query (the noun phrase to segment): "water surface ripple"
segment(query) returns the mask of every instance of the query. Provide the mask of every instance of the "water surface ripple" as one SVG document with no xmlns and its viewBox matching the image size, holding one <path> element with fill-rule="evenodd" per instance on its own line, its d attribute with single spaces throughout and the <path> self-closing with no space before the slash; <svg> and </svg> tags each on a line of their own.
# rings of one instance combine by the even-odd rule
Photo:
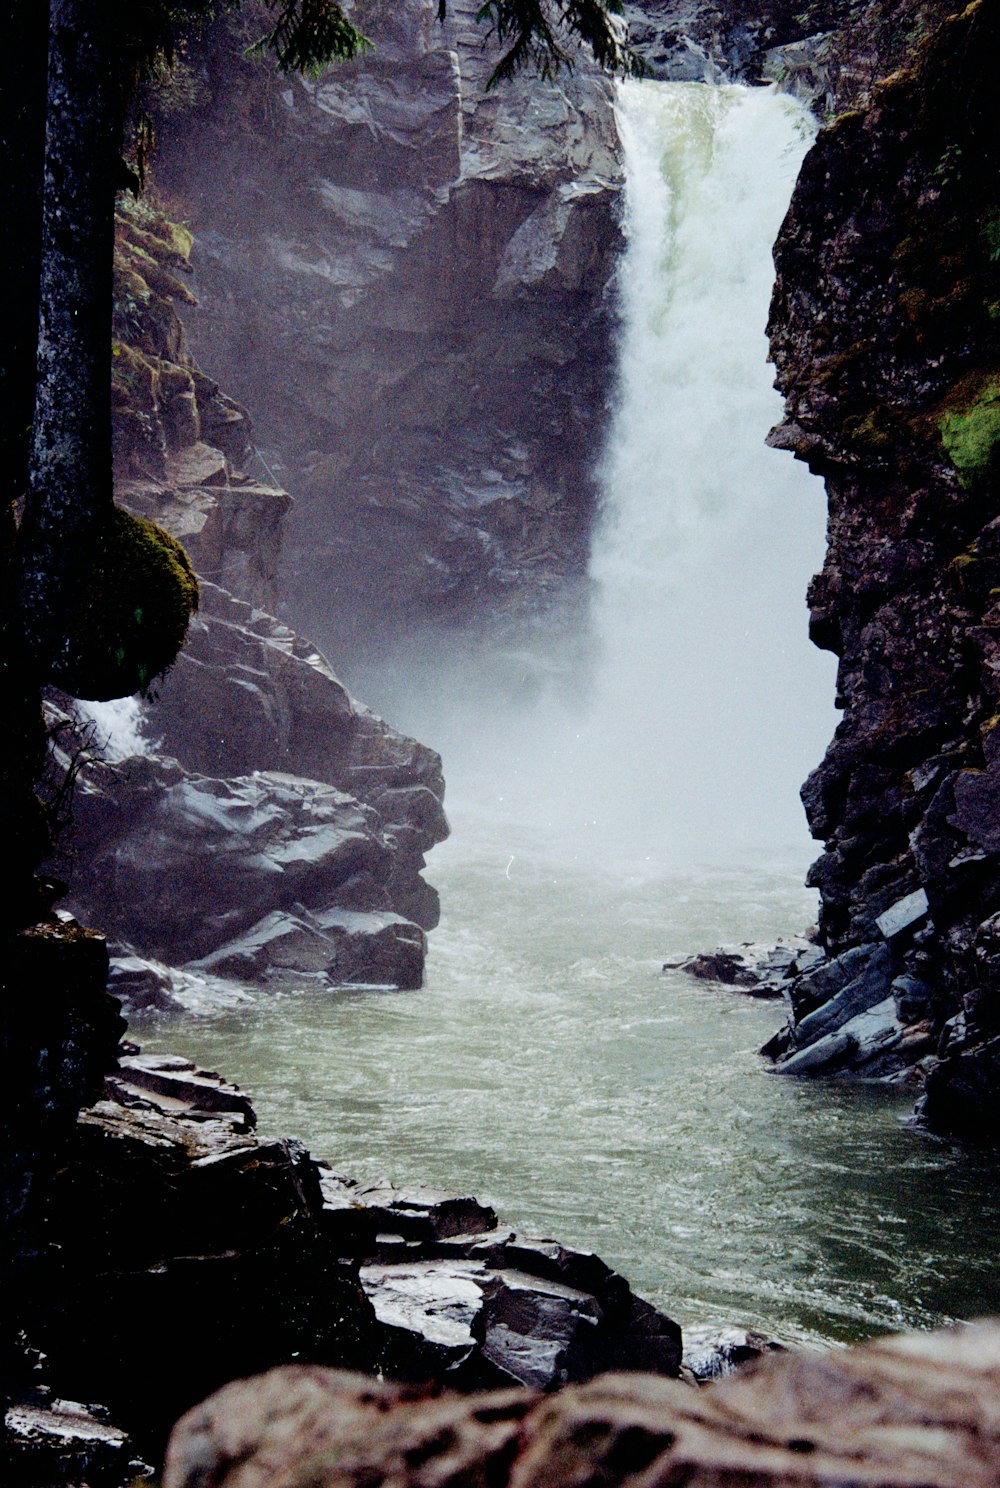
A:
<svg viewBox="0 0 1000 1488">
<path fill-rule="evenodd" d="M 781 1019 L 781 1009 L 659 968 L 689 950 L 804 925 L 811 900 L 788 873 L 668 870 L 646 860 L 603 867 L 578 846 L 471 820 L 459 812 L 455 837 L 433 856 L 447 914 L 432 939 L 427 985 L 421 992 L 257 992 L 252 1008 L 136 1030 L 145 1047 L 177 1049 L 237 1080 L 252 1092 L 264 1131 L 295 1134 L 342 1172 L 472 1190 L 525 1230 L 596 1250 L 681 1323 L 704 1319 L 757 1325 L 785 1339 L 853 1340 L 877 1332 L 1000 1311 L 995 1245 L 1000 1226 L 997 1159 L 915 1135 L 899 1124 L 912 1099 L 878 1087 L 791 1080 L 770 1075 L 755 1050 Z"/>
</svg>

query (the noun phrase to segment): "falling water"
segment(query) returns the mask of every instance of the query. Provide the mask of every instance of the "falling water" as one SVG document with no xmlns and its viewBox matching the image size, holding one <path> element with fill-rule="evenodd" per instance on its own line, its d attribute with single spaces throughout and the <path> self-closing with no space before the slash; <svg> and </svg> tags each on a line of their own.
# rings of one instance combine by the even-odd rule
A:
<svg viewBox="0 0 1000 1488">
<path fill-rule="evenodd" d="M 603 651 L 591 726 L 607 755 L 628 750 L 623 804 L 629 833 L 646 830 L 675 856 L 756 859 L 802 848 L 805 837 L 797 786 L 820 757 L 833 728 L 833 667 L 806 642 L 804 591 L 808 575 L 822 562 L 823 486 L 788 457 L 765 447 L 764 435 L 782 414 L 767 356 L 765 328 L 773 275 L 770 252 L 815 125 L 801 104 L 785 96 L 746 88 L 633 83 L 621 89 L 620 122 L 628 163 L 628 250 L 620 283 L 623 332 L 618 409 L 605 468 L 605 504 L 593 546 L 592 573 L 597 582 L 596 625 Z"/>
<path fill-rule="evenodd" d="M 835 727 L 833 661 L 808 643 L 805 588 L 822 561 L 825 504 L 822 483 L 788 455 L 767 448 L 764 437 L 781 416 L 765 332 L 773 274 L 771 248 L 816 124 L 799 102 L 766 89 L 644 82 L 624 85 L 618 111 L 627 169 L 625 224 L 628 243 L 618 283 L 619 363 L 612 434 L 602 461 L 603 502 L 592 545 L 594 672 L 568 702 L 565 689 L 541 687 L 525 708 L 493 681 L 513 659 L 482 655 L 455 675 L 440 654 L 426 658 L 415 687 L 410 668 L 400 668 L 367 694 L 384 715 L 442 751 L 456 836 L 476 816 L 475 836 L 490 832 L 515 840 L 524 825 L 558 837 L 562 854 L 683 864 L 780 865 L 800 881 L 813 851 L 798 797 L 800 783 L 820 759 Z M 524 663 L 545 680 L 544 639 Z"/>
<path fill-rule="evenodd" d="M 588 710 L 461 707 L 446 687 L 388 715 L 444 752 L 453 835 L 429 863 L 445 912 L 432 938 L 426 986 L 417 993 L 254 991 L 251 1006 L 141 1034 L 145 1044 L 180 1049 L 251 1089 L 265 1130 L 295 1132 L 344 1171 L 473 1190 L 526 1230 L 596 1249 L 677 1319 L 755 1324 L 786 1338 L 843 1339 L 1000 1308 L 992 1241 L 999 1217 L 994 1164 L 924 1142 L 898 1126 L 909 1097 L 891 1090 L 780 1080 L 766 1073 L 756 1052 L 781 1012 L 661 968 L 664 961 L 729 940 L 772 937 L 805 925 L 815 903 L 800 885 L 810 849 L 795 794 L 829 737 L 832 673 L 806 643 L 803 592 L 822 545 L 822 491 L 790 459 L 762 447 L 781 405 L 771 386 L 764 339 L 773 241 L 811 130 L 796 103 L 764 90 L 645 83 L 622 90 L 621 119 L 629 157 L 628 250 L 621 286 L 622 373 L 593 564 L 601 655 Z"/>
</svg>

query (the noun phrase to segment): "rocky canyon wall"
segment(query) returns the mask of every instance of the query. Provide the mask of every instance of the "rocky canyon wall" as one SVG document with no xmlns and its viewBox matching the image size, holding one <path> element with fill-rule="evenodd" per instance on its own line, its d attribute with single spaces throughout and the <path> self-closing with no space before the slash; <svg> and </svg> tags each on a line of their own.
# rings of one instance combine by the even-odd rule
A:
<svg viewBox="0 0 1000 1488">
<path fill-rule="evenodd" d="M 440 759 L 434 752 L 397 732 L 349 696 L 319 651 L 275 618 L 277 565 L 290 499 L 285 492 L 246 473 L 253 454 L 249 416 L 191 359 L 175 306 L 193 299 L 186 285 L 191 236 L 145 202 L 124 200 L 118 215 L 114 360 L 116 499 L 131 512 L 154 519 L 184 544 L 200 576 L 201 604 L 181 657 L 140 709 L 142 738 L 133 733 L 108 761 L 92 760 L 80 770 L 65 851 L 52 866 L 70 879 L 69 907 L 113 939 L 112 986 L 132 1007 L 200 996 L 216 976 L 263 984 L 291 976 L 327 985 L 364 982 L 410 988 L 421 985 L 426 931 L 438 922 L 437 893 L 420 877 L 425 852 L 446 835 Z M 72 775 L 81 738 L 64 721 L 80 707 L 54 697 L 50 706 L 58 760 Z M 106 714 L 89 726 L 90 743 L 103 744 Z"/>
<path fill-rule="evenodd" d="M 443 25 L 431 0 L 407 0 L 395 6 L 358 2 L 351 14 L 376 43 L 376 52 L 313 80 L 281 78 L 243 59 L 236 23 L 222 23 L 189 58 L 190 92 L 182 128 L 164 130 L 157 179 L 181 204 L 193 228 L 196 308 L 183 311 L 198 359 L 254 410 L 261 446 L 295 497 L 282 584 L 288 613 L 355 675 L 420 631 L 486 634 L 494 650 L 547 622 L 583 583 L 605 409 L 612 380 L 609 286 L 619 245 L 618 204 L 622 173 L 609 82 L 582 59 L 575 73 L 547 83 L 532 76 L 486 91 L 496 54 L 470 0 L 450 4 Z"/>
<path fill-rule="evenodd" d="M 792 987 L 793 1020 L 771 1049 L 785 1069 L 826 1073 L 847 1067 L 872 1076 L 910 1067 L 912 1079 L 926 1078 L 925 1117 L 939 1128 L 974 1137 L 995 1136 L 1000 1064 L 1000 734 L 998 730 L 998 566 L 1000 199 L 993 103 L 1000 9 L 994 0 L 979 0 L 919 44 L 910 63 L 876 86 L 868 105 L 841 115 L 822 132 L 807 159 L 776 249 L 778 278 L 769 330 L 787 417 L 771 437 L 825 477 L 829 496 L 829 551 L 809 593 L 812 638 L 839 656 L 838 700 L 844 716 L 826 756 L 802 790 L 810 824 L 825 849 L 809 874 L 821 897 L 821 934 L 833 960 Z"/>
</svg>

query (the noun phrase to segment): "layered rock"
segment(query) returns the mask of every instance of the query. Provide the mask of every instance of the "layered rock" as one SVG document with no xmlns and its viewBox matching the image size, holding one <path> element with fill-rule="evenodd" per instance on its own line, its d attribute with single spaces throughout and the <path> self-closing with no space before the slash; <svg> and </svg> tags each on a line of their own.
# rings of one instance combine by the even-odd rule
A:
<svg viewBox="0 0 1000 1488">
<path fill-rule="evenodd" d="M 101 1408 L 55 1397 L 43 1389 L 36 1399 L 17 1400 L 5 1413 L 5 1455 L 10 1488 L 33 1488 L 42 1482 L 53 1485 L 93 1484 L 96 1488 L 113 1487 L 152 1472 L 150 1466 L 132 1457 L 128 1436 L 106 1419 Z"/>
<path fill-rule="evenodd" d="M 199 359 L 254 409 L 263 445 L 296 496 L 285 575 L 289 614 L 325 643 L 351 672 L 417 630 L 489 625 L 496 638 L 530 629 L 538 613 L 575 589 L 584 574 L 611 363 L 609 287 L 620 241 L 617 213 L 622 173 L 609 84 L 581 55 L 574 73 L 549 82 L 532 77 L 485 89 L 497 53 L 470 0 L 450 4 L 444 25 L 433 0 L 408 0 L 394 7 L 358 2 L 351 14 L 376 43 L 375 53 L 310 80 L 279 78 L 245 61 L 237 22 L 217 26 L 206 50 L 189 49 L 187 66 L 199 104 L 179 130 L 164 130 L 158 179 L 184 203 L 195 233 L 197 310 L 183 311 Z"/>
<path fill-rule="evenodd" d="M 99 1398 L 144 1454 L 156 1452 L 176 1414 L 232 1377 L 294 1359 L 361 1368 L 416 1385 L 442 1379 L 465 1389 L 512 1384 L 546 1389 L 614 1366 L 677 1375 L 682 1352 L 679 1327 L 633 1294 L 625 1281 L 595 1256 L 516 1234 L 474 1198 L 421 1188 L 357 1183 L 312 1160 L 297 1142 L 261 1137 L 245 1093 L 179 1056 L 147 1056 L 127 1044 L 100 1100 L 83 1110 L 45 1190 L 42 1220 L 48 1249 L 35 1260 L 21 1312 L 32 1346 L 44 1350 L 46 1386 L 58 1398 Z M 36 1385 L 30 1380 L 17 1401 L 22 1414 L 43 1406 Z M 156 1358 L 154 1375 L 133 1364 L 139 1347 Z"/>
<path fill-rule="evenodd" d="M 299 1143 L 256 1137 L 245 1097 L 225 1082 L 201 1075 L 183 1062 L 145 1061 L 132 1054 L 109 1080 L 104 1098 L 80 1113 L 74 1144 L 46 1189 L 45 1226 L 50 1249 L 37 1266 L 23 1324 L 32 1343 L 47 1355 L 46 1380 L 60 1397 L 99 1399 L 146 1453 L 154 1451 L 171 1418 L 205 1391 L 250 1368 L 297 1357 L 353 1360 L 354 1367 L 374 1368 L 377 1350 L 372 1313 L 350 1268 L 341 1266 L 326 1246 L 319 1221 L 321 1200 L 314 1166 Z M 140 1349 L 155 1359 L 152 1375 L 134 1363 Z"/>
<path fill-rule="evenodd" d="M 792 987 L 793 1025 L 771 1048 L 786 1069 L 883 1073 L 917 1061 L 928 1075 L 925 1115 L 934 1126 L 971 1136 L 995 1136 L 1000 1046 L 998 771 L 998 439 L 997 136 L 992 122 L 993 58 L 998 45 L 996 0 L 979 0 L 919 47 L 912 65 L 876 86 L 872 103 L 823 129 L 806 161 L 776 249 L 777 283 L 769 331 L 787 418 L 770 437 L 826 478 L 830 508 L 828 554 L 809 594 L 813 640 L 839 655 L 838 696 L 845 714 L 826 757 L 802 791 L 812 831 L 826 845 L 808 880 L 821 891 L 820 931 L 830 961 Z"/>
<path fill-rule="evenodd" d="M 25 1366 L 17 1336 L 24 1324 L 32 1278 L 48 1243 L 43 1206 L 49 1180 L 61 1167 L 73 1142 L 78 1111 L 100 1095 L 106 1073 L 113 1067 L 124 1024 L 117 1001 L 106 990 L 108 956 L 105 938 L 63 915 L 52 915 L 5 937 L 3 942 L 2 1001 L 0 1005 L 0 1078 L 2 1115 L 0 1150 L 5 1227 L 3 1256 L 4 1324 L 0 1347 L 0 1368 L 5 1385 L 24 1376 Z"/>
<path fill-rule="evenodd" d="M 349 696 L 320 652 L 275 618 L 278 557 L 291 498 L 245 474 L 253 455 L 248 414 L 193 364 L 175 306 L 194 301 L 178 275 L 186 270 L 191 237 L 146 203 L 124 202 L 118 218 L 114 369 L 116 495 L 122 506 L 155 520 L 184 544 L 201 576 L 201 606 L 184 651 L 143 712 L 146 754 L 82 768 L 73 816 L 70 904 L 116 939 L 117 961 L 130 966 L 135 953 L 175 967 L 252 982 L 303 976 L 328 982 L 420 986 L 427 931 L 438 922 L 437 895 L 420 876 L 426 850 L 446 835 L 440 760 L 432 751 L 399 734 Z M 190 1000 L 191 982 L 155 968 L 136 973 L 115 977 L 120 992 L 136 991 L 138 1004 L 168 1007 Z M 56 751 L 72 777 L 80 737 L 64 727 Z M 81 711 L 62 699 L 51 715 L 56 725 Z"/>
<path fill-rule="evenodd" d="M 164 1474 L 164 1488 L 253 1488 L 270 1483 L 363 1485 L 376 1481 L 417 1488 L 475 1482 L 522 1488 L 567 1488 L 573 1484 L 683 1484 L 703 1488 L 739 1483 L 758 1488 L 825 1488 L 833 1483 L 888 1488 L 995 1488 L 1000 1454 L 1000 1325 L 991 1323 L 932 1334 L 913 1334 L 844 1352 L 767 1360 L 750 1373 L 696 1393 L 675 1382 L 641 1375 L 610 1375 L 547 1397 L 528 1391 L 414 1399 L 406 1389 L 328 1370 L 295 1367 L 231 1385 L 180 1421 L 171 1439 Z"/>
</svg>

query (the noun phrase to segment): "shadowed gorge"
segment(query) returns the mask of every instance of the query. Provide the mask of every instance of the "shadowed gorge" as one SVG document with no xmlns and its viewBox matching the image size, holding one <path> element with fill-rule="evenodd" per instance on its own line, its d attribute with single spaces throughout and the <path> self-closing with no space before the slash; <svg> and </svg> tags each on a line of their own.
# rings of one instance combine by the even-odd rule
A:
<svg viewBox="0 0 1000 1488">
<path fill-rule="evenodd" d="M 13 293 L 42 311 L 39 351 L 19 305 L 2 349 L 8 500 L 0 683 L 12 723 L 0 763 L 14 877 L 2 940 L 7 1433 L 16 1488 L 122 1488 L 160 1470 L 165 1488 L 278 1481 L 288 1488 L 649 1485 L 978 1488 L 996 1484 L 997 1326 L 969 1320 L 1000 1311 L 997 695 L 998 182 L 994 90 L 998 0 L 808 0 L 808 4 L 475 0 L 152 0 L 142 9 L 51 0 L 47 86 L 43 18 L 8 17 L 25 73 L 0 104 L 0 130 L 23 242 L 11 252 Z M 534 66 L 496 74 L 512 40 Z"/>
</svg>

